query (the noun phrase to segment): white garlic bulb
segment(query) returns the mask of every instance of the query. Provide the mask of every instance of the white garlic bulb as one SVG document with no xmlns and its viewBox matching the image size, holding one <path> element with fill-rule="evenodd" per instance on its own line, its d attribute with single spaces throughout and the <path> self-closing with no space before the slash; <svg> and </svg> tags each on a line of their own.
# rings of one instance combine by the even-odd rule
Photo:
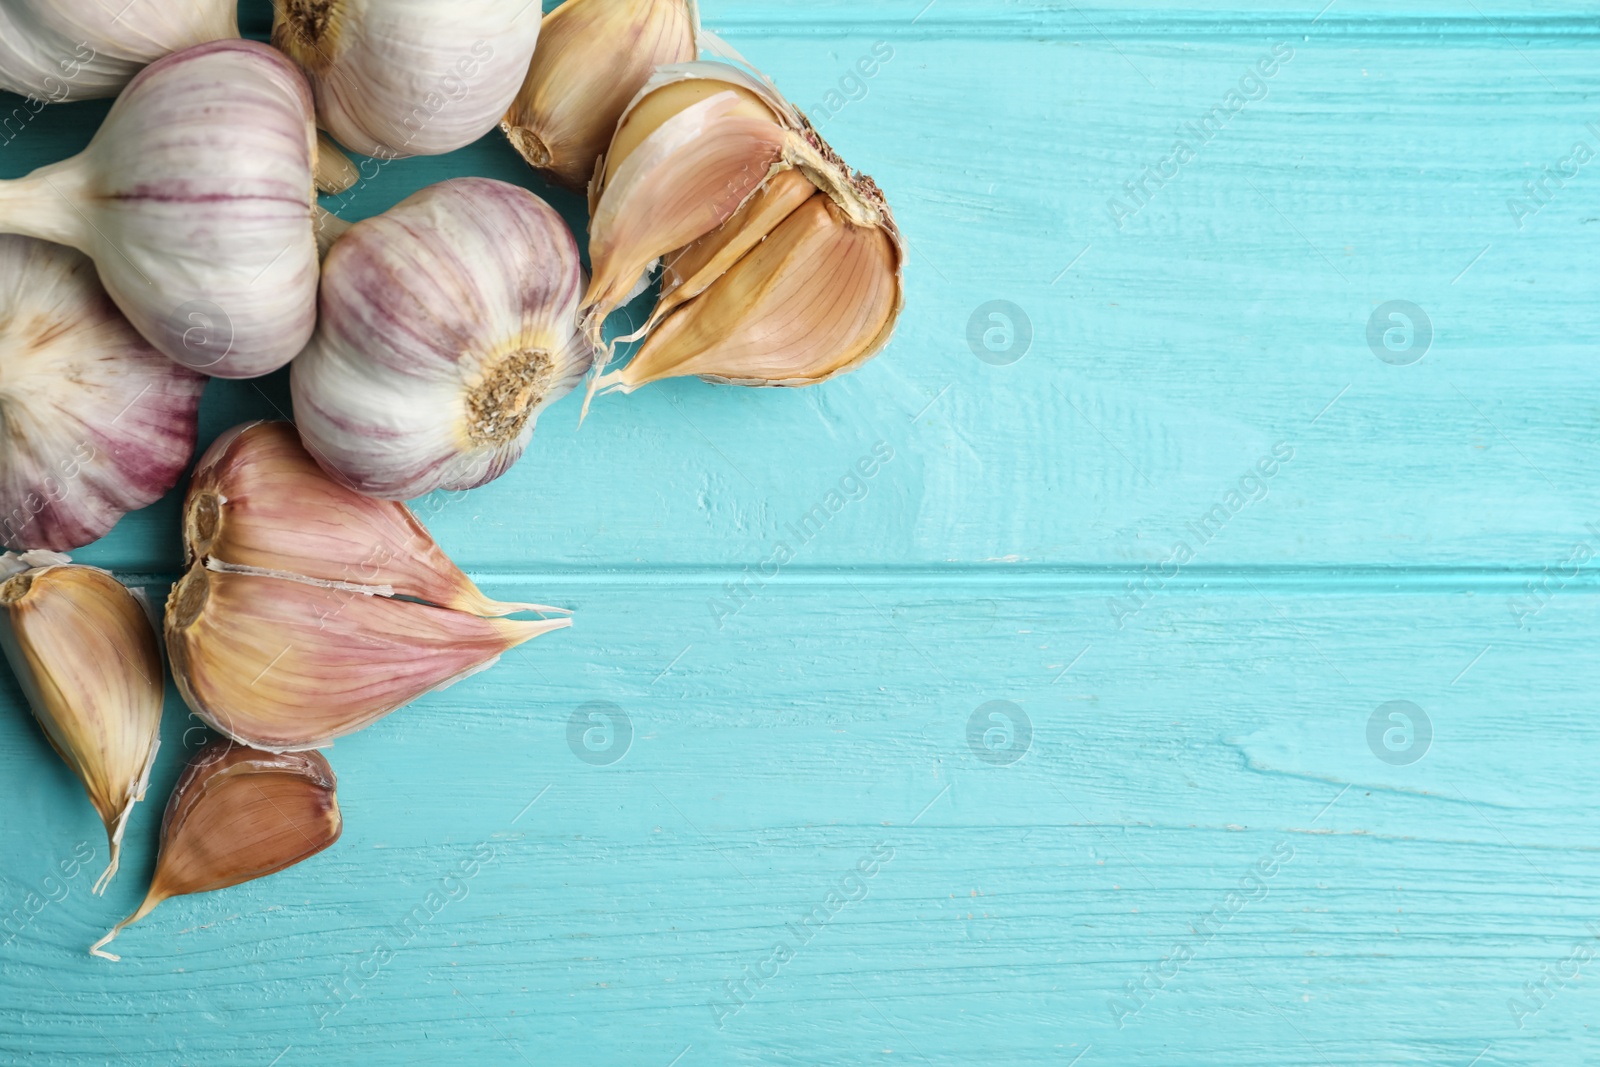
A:
<svg viewBox="0 0 1600 1067">
<path fill-rule="evenodd" d="M 127 0 L 0 0 L 0 88 L 49 103 L 112 96 L 123 88 L 139 69 L 164 56 L 206 42 L 239 37 L 235 0 L 162 0 L 158 3 L 131 3 Z"/>
<path fill-rule="evenodd" d="M 206 378 L 172 362 L 142 339 L 107 297 L 87 257 L 69 248 L 24 237 L 0 235 L 0 426 L 0 543 L 16 548 L 62 551 L 88 544 L 106 534 L 124 513 L 149 505 L 174 486 L 190 460 L 196 442 L 198 409 Z"/>
<path fill-rule="evenodd" d="M 285 364 L 302 348 L 314 325 L 319 262 L 313 226 L 315 137 L 309 91 L 295 67 L 277 52 L 256 42 L 235 40 L 207 43 L 158 60 L 136 76 L 115 103 L 87 148 L 76 156 L 0 185 L 0 232 L 19 233 L 79 248 L 93 259 L 106 290 L 141 334 L 170 358 L 211 375 L 231 378 L 258 377 Z"/>
<path fill-rule="evenodd" d="M 276 0 L 272 43 L 299 64 L 312 84 L 319 124 L 349 150 L 382 158 L 443 154 L 467 145 L 495 128 L 517 94 L 529 67 L 541 25 L 541 5 L 529 0 Z"/>
<path fill-rule="evenodd" d="M 310 450 L 331 476 L 363 494 L 406 500 L 440 488 L 465 490 L 501 475 L 525 449 L 541 409 L 572 390 L 591 366 L 596 351 L 578 327 L 576 312 L 584 281 L 575 240 L 558 214 L 532 193 L 502 181 L 463 177 L 428 187 L 381 215 L 357 223 L 333 245 L 324 265 L 318 328 L 308 348 L 290 365 L 296 422 Z"/>
</svg>

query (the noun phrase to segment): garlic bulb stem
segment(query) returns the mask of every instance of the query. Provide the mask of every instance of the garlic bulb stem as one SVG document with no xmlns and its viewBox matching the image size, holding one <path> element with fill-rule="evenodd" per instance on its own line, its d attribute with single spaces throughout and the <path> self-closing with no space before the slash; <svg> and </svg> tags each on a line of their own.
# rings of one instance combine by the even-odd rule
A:
<svg viewBox="0 0 1600 1067">
<path fill-rule="evenodd" d="M 87 240 L 88 221 L 81 213 L 69 207 L 84 191 L 86 176 L 67 159 L 38 169 L 23 177 L 0 181 L 0 232 L 13 233 L 80 248 Z"/>
</svg>

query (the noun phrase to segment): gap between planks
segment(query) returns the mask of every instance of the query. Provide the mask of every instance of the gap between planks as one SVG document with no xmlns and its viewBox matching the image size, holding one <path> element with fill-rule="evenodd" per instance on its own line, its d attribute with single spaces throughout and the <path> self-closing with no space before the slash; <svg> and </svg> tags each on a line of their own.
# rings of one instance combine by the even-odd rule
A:
<svg viewBox="0 0 1600 1067">
<path fill-rule="evenodd" d="M 1600 572 L 1583 567 L 1573 576 L 1548 566 L 1276 566 L 1272 565 L 1188 566 L 1172 577 L 1164 577 L 1158 564 L 1122 565 L 961 564 L 853 567 L 784 567 L 777 576 L 760 579 L 763 585 L 803 588 L 937 586 L 978 589 L 1025 596 L 1055 593 L 1105 595 L 1122 593 L 1127 583 L 1146 581 L 1165 592 L 1256 595 L 1263 591 L 1317 594 L 1524 594 L 1532 587 L 1559 586 L 1562 593 L 1600 593 Z M 579 589 L 675 587 L 720 589 L 725 583 L 759 579 L 754 563 L 722 566 L 586 567 L 566 565 L 520 570 L 468 569 L 469 578 L 481 586 L 573 587 Z M 144 587 L 169 586 L 179 574 L 117 572 L 126 584 Z"/>
</svg>

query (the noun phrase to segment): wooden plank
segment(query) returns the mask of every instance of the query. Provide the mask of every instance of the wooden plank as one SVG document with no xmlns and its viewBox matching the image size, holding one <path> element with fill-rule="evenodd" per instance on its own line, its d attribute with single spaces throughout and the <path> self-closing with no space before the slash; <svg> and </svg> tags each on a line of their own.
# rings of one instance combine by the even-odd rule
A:
<svg viewBox="0 0 1600 1067">
<path fill-rule="evenodd" d="M 1511 19 L 1523 47 L 1499 37 L 1493 20 L 1422 49 L 1414 31 L 1386 44 L 1367 16 L 1341 16 L 1367 36 L 1300 34 L 1260 100 L 1247 106 L 1135 214 L 1114 226 L 1106 203 L 1170 155 L 1175 130 L 1209 112 L 1279 40 L 1245 12 L 1196 44 L 1183 44 L 1194 16 L 1125 18 L 1126 41 L 1102 36 L 1061 8 L 1032 5 L 1052 39 L 1012 32 L 977 45 L 928 29 L 900 42 L 858 99 L 823 121 L 824 132 L 889 188 L 913 247 L 907 316 L 892 350 L 858 374 L 814 390 L 765 392 L 677 382 L 602 403 L 580 431 L 573 402 L 554 409 L 515 472 L 440 516 L 439 530 L 472 567 L 617 564 L 730 565 L 815 504 L 880 439 L 900 456 L 884 481 L 810 549 L 817 565 L 1015 561 L 1049 565 L 1138 565 L 1163 559 L 1177 531 L 1216 505 L 1278 441 L 1295 447 L 1294 463 L 1206 549 L 1207 563 L 1497 566 L 1558 561 L 1600 509 L 1586 473 L 1598 434 L 1584 380 L 1597 336 L 1587 306 L 1596 254 L 1586 232 L 1597 194 L 1579 174 L 1519 228 L 1506 203 L 1582 139 L 1596 147 L 1592 52 L 1571 18 Z M 778 35 L 743 34 L 739 45 L 806 106 L 819 108 L 877 38 L 870 32 L 796 41 L 784 21 Z M 450 174 L 479 173 L 540 187 L 496 136 L 455 156 L 393 163 L 343 199 L 358 218 Z M 0 152 L 0 174 L 19 174 L 82 143 L 102 104 L 49 110 Z M 1433 325 L 1430 352 L 1409 367 L 1380 361 L 1368 346 L 1368 318 L 1391 299 L 1419 304 Z M 1028 355 L 1007 368 L 980 362 L 967 341 L 974 312 L 995 299 L 1026 309 L 1035 337 Z M 172 568 L 171 503 L 130 519 L 92 557 L 139 571 Z M 207 401 L 207 431 L 289 407 L 280 375 L 262 384 L 216 385 Z M 952 34 L 976 8 L 943 2 Z M 582 210 L 575 196 L 550 193 L 576 226 Z M 893 5 L 864 7 L 887 24 Z M 758 15 L 730 7 L 730 25 Z"/>
<path fill-rule="evenodd" d="M 1594 804 L 1591 638 L 1600 602 L 1587 592 L 1559 598 L 1519 632 L 1498 597 L 1465 593 L 1293 598 L 1274 586 L 1160 597 L 1117 633 L 1102 626 L 1104 594 L 823 584 L 769 590 L 720 636 L 703 633 L 703 587 L 590 589 L 571 583 L 580 623 L 334 747 L 347 832 L 334 850 L 278 877 L 167 904 L 120 938 L 121 965 L 85 961 L 82 948 L 141 895 L 160 801 L 135 812 L 123 873 L 102 902 L 80 877 L 3 948 L 5 1057 L 36 1052 L 41 1063 L 99 1061 L 113 1040 L 129 1062 L 265 1063 L 291 1043 L 283 1062 L 594 1062 L 718 1062 L 841 1063 L 881 1058 L 933 1063 L 1230 1064 L 1466 1062 L 1492 1042 L 1486 1063 L 1569 1063 L 1589 1049 L 1587 982 L 1559 989 L 1519 1027 L 1507 1003 L 1588 939 L 1600 896 L 1587 817 Z M 89 807 L 24 716 L 8 681 L 0 731 L 10 814 L 0 830 L 8 910 L 81 840 L 104 852 Z M 1389 700 L 1413 701 L 1433 726 L 1421 759 L 1368 747 L 1368 719 Z M 594 700 L 612 702 L 632 725 L 627 747 L 580 759 L 568 739 L 572 712 Z M 973 713 L 993 700 L 1012 701 L 1032 722 L 1026 751 L 1007 765 L 1004 736 L 970 743 Z M 1228 899 L 1259 861 L 1278 857 L 1242 903 Z M 1124 987 L 1158 966 L 1178 970 L 1131 1000 Z M 172 715 L 164 742 L 181 752 L 186 722 Z M 162 797 L 175 769 L 165 760 L 152 795 Z M 476 873 L 448 878 L 488 849 Z M 1160 964 L 1180 945 L 1193 960 Z M 795 958 L 768 962 L 780 942 Z"/>
</svg>

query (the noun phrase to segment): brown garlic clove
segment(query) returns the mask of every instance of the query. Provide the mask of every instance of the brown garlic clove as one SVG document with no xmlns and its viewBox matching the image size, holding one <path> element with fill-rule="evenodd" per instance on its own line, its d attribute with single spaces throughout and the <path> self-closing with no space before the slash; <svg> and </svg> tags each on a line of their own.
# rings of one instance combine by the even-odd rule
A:
<svg viewBox="0 0 1600 1067">
<path fill-rule="evenodd" d="M 145 917 L 161 902 L 172 897 L 226 888 L 272 874 L 322 851 L 338 840 L 342 829 L 334 774 L 326 759 L 317 752 L 277 753 L 259 751 L 219 738 L 196 754 L 177 782 L 163 817 L 160 849 L 151 886 L 139 908 L 90 948 L 91 954 L 115 961 L 121 958 L 103 949 L 121 930 Z"/>
<path fill-rule="evenodd" d="M 0 585 L 0 644 L 36 717 L 54 749 L 81 780 L 106 829 L 110 847 L 110 863 L 93 888 L 101 894 L 119 867 L 122 838 L 134 804 L 143 798 L 156 753 L 163 698 L 163 669 L 159 647 L 144 605 L 110 574 L 96 568 L 66 564 L 66 557 L 48 553 L 28 553 L 20 557 L 8 553 L 0 562 L 11 576 Z"/>
<path fill-rule="evenodd" d="M 596 160 L 604 154 L 624 110 L 657 66 L 695 59 L 698 21 L 694 0 L 567 0 L 544 17 L 529 73 L 500 127 L 526 161 L 566 188 L 582 191 L 594 172 Z"/>
</svg>

